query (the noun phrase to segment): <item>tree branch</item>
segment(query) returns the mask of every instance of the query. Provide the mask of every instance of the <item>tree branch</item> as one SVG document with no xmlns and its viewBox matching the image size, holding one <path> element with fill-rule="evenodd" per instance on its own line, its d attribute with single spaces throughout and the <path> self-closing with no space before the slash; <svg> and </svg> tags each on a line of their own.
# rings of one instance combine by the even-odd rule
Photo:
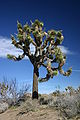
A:
<svg viewBox="0 0 80 120">
<path fill-rule="evenodd" d="M 59 69 L 60 74 L 62 74 L 64 76 L 69 76 L 72 72 L 72 68 L 68 68 L 70 69 L 66 71 L 68 72 L 64 72 L 64 71 L 61 66 Z"/>
<path fill-rule="evenodd" d="M 37 47 L 37 45 L 34 40 L 32 40 L 32 44 L 36 47 Z"/>
<path fill-rule="evenodd" d="M 10 59 L 11 59 L 15 61 L 19 61 L 23 59 L 25 56 L 24 52 L 22 55 L 20 55 L 17 57 L 13 55 L 8 54 L 7 56 L 9 60 Z"/>
<path fill-rule="evenodd" d="M 23 46 L 19 44 L 21 43 L 20 42 L 16 42 L 16 41 L 13 35 L 11 35 L 12 43 L 14 46 L 23 50 L 24 50 Z"/>
<path fill-rule="evenodd" d="M 38 81 L 41 82 L 45 82 L 49 80 L 50 79 L 50 75 L 48 74 L 45 76 L 47 77 L 41 78 L 40 77 Z"/>
</svg>

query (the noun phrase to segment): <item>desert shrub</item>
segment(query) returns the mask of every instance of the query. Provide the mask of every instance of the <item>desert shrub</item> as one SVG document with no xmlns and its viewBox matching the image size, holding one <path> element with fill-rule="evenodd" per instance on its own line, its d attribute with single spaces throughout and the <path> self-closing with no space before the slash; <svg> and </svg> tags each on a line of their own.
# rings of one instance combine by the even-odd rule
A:
<svg viewBox="0 0 80 120">
<path fill-rule="evenodd" d="M 78 92 L 76 93 L 70 95 L 70 93 L 69 93 L 65 96 L 60 95 L 62 96 L 57 96 L 53 99 L 49 105 L 49 106 L 54 108 L 55 106 L 56 109 L 60 111 L 61 115 L 64 116 L 68 119 L 72 118 L 78 115 L 79 113 L 80 115 L 80 92 Z"/>
<path fill-rule="evenodd" d="M 50 96 L 48 96 L 44 97 L 46 96 L 41 96 L 39 100 L 39 104 L 42 105 L 48 105 L 52 102 L 53 98 Z"/>
<path fill-rule="evenodd" d="M 8 106 L 16 105 L 17 102 L 18 104 L 19 99 L 22 99 L 25 93 L 27 93 L 30 89 L 30 85 L 26 84 L 21 86 L 20 90 L 19 88 L 18 90 L 18 85 L 15 78 L 13 81 L 13 79 L 9 81 L 5 78 L 4 78 L 2 82 L 0 84 L 0 99 L 8 103 L 10 105 Z M 25 97 L 24 98 L 25 100 Z"/>
<path fill-rule="evenodd" d="M 18 98 L 15 104 L 15 105 L 20 106 L 23 101 L 24 103 L 27 99 L 28 97 L 29 99 L 29 95 L 27 95 L 27 91 L 28 93 L 30 89 L 30 85 L 26 84 L 25 85 L 24 84 L 18 92 Z"/>
<path fill-rule="evenodd" d="M 5 102 L 0 102 L 0 114 L 4 112 L 8 109 L 9 105 Z"/>
<path fill-rule="evenodd" d="M 7 96 L 6 97 L 8 89 L 8 85 L 7 85 L 3 82 L 1 83 L 0 84 L 0 98 L 1 98 L 5 99 Z"/>
<path fill-rule="evenodd" d="M 26 93 L 30 91 L 30 85 L 26 84 L 23 84 L 19 91 L 18 92 L 18 97 L 23 97 Z"/>
<path fill-rule="evenodd" d="M 75 93 L 80 93 L 80 85 L 75 91 Z"/>
<path fill-rule="evenodd" d="M 56 96 L 60 96 L 60 92 L 61 91 L 57 90 L 53 92 L 53 95 Z"/>
<path fill-rule="evenodd" d="M 74 94 L 75 94 L 76 90 L 71 86 L 67 86 L 69 87 L 65 88 L 66 92 L 67 92 L 71 95 L 70 96 Z"/>
<path fill-rule="evenodd" d="M 38 93 L 38 97 L 41 97 L 41 95 L 42 94 Z"/>
<path fill-rule="evenodd" d="M 44 97 L 41 97 L 39 101 L 40 105 L 45 104 Z"/>
</svg>

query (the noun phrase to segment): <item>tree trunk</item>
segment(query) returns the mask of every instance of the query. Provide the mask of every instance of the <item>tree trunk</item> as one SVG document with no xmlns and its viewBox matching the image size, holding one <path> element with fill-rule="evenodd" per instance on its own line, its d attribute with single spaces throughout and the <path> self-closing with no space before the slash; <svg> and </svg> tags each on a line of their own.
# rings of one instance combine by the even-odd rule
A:
<svg viewBox="0 0 80 120">
<path fill-rule="evenodd" d="M 36 67 L 34 67 L 33 78 L 33 88 L 32 95 L 32 99 L 38 99 L 38 79 L 39 75 L 38 68 Z"/>
</svg>

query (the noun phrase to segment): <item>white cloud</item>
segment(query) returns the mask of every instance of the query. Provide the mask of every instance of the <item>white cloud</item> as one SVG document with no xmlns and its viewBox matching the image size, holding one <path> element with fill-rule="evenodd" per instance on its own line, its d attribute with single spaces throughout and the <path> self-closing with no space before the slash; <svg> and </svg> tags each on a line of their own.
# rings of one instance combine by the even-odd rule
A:
<svg viewBox="0 0 80 120">
<path fill-rule="evenodd" d="M 15 48 L 17 47 L 15 47 L 11 44 L 11 40 L 5 37 L 1 37 L 0 35 L 0 57 L 4 58 L 8 55 L 6 54 L 10 54 L 18 56 L 18 55 L 23 53 L 22 50 L 18 49 Z"/>
<path fill-rule="evenodd" d="M 2 58 L 6 58 L 7 54 L 9 54 L 17 56 L 22 54 L 24 52 L 20 49 L 16 49 L 18 48 L 14 47 L 14 45 L 10 43 L 12 42 L 10 38 L 9 40 L 9 38 L 0 36 L 0 57 Z M 30 48 L 32 54 L 33 52 L 33 55 L 35 51 L 35 47 L 31 44 L 30 43 Z M 26 57 L 27 59 L 29 58 L 27 57 Z"/>
<path fill-rule="evenodd" d="M 18 56 L 19 55 L 23 53 L 24 52 L 20 49 L 15 48 L 17 47 L 13 47 L 15 46 L 11 44 L 11 39 L 8 39 L 10 38 L 0 36 L 0 57 L 5 58 L 6 58 L 7 54 L 10 54 Z M 59 46 L 61 49 L 63 53 L 68 54 L 74 54 L 72 52 L 68 50 L 69 49 L 63 46 Z M 34 53 L 35 51 L 35 47 L 31 44 L 30 43 L 30 47 L 31 53 L 35 54 Z"/>
<path fill-rule="evenodd" d="M 30 50 L 33 55 L 35 52 L 35 47 L 31 42 L 30 46 Z"/>
<path fill-rule="evenodd" d="M 65 55 L 66 54 L 70 55 L 74 54 L 74 53 L 70 51 L 67 47 L 63 46 L 58 46 L 62 51 Z"/>
</svg>

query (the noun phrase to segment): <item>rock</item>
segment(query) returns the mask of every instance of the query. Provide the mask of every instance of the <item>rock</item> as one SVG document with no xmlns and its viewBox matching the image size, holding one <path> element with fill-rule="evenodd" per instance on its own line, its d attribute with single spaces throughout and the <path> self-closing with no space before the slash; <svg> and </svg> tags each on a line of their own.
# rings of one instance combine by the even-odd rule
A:
<svg viewBox="0 0 80 120">
<path fill-rule="evenodd" d="M 9 103 L 4 102 L 0 103 L 0 114 L 4 112 L 8 109 L 9 105 L 7 104 Z"/>
</svg>

